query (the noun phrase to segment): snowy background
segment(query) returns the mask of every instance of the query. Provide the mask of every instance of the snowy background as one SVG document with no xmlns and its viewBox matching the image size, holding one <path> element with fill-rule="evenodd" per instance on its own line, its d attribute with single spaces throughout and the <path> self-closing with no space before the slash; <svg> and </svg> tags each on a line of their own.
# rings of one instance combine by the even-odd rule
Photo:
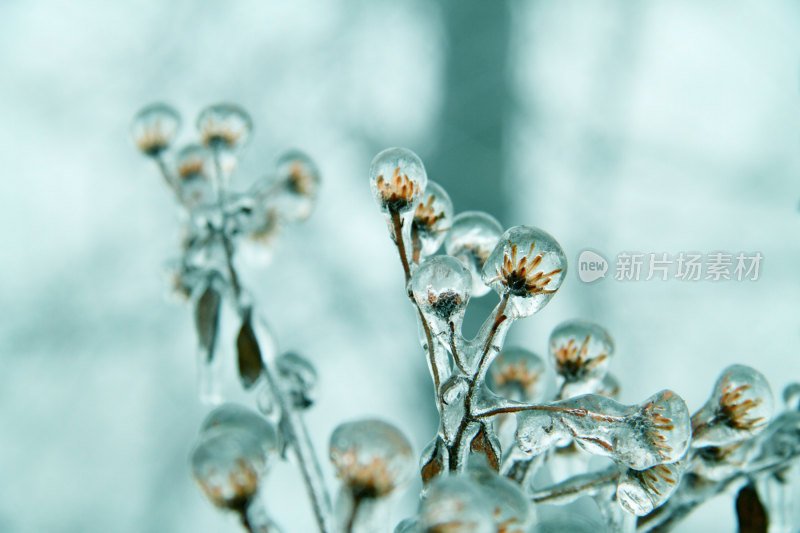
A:
<svg viewBox="0 0 800 533">
<path fill-rule="evenodd" d="M 409 146 L 422 156 L 431 177 L 449 189 L 457 210 L 480 209 L 494 213 L 504 225 L 540 225 L 559 239 L 574 267 L 559 293 L 540 314 L 515 326 L 510 340 L 544 353 L 549 331 L 564 318 L 583 317 L 607 325 L 619 348 L 611 369 L 623 382 L 622 401 L 634 403 L 667 386 L 682 395 L 693 410 L 701 406 L 721 368 L 735 362 L 753 365 L 768 376 L 778 397 L 786 382 L 800 379 L 799 267 L 800 5 L 796 1 L 554 2 L 241 1 L 48 2 L 7 0 L 0 5 L 0 246 L 0 532 L 236 532 L 234 521 L 212 510 L 188 475 L 187 456 L 206 409 L 197 402 L 190 310 L 166 301 L 162 265 L 176 253 L 178 227 L 175 206 L 150 163 L 138 154 L 128 138 L 129 120 L 142 105 L 159 100 L 173 103 L 184 115 L 183 141 L 192 140 L 194 116 L 205 104 L 233 100 L 251 111 L 256 127 L 239 172 L 240 185 L 268 170 L 281 150 L 298 146 L 316 158 L 324 180 L 317 211 L 309 222 L 287 229 L 267 269 L 241 264 L 245 281 L 258 295 L 283 347 L 299 350 L 315 362 L 322 377 L 318 405 L 307 415 L 317 449 L 325 456 L 328 436 L 339 421 L 378 414 L 401 427 L 420 450 L 436 427 L 425 362 L 417 344 L 414 317 L 402 289 L 402 271 L 366 184 L 371 156 L 389 145 Z M 574 259 L 587 246 L 612 258 L 619 252 L 760 251 L 765 258 L 757 282 L 579 282 Z M 284 464 L 273 471 L 265 497 L 287 531 L 310 531 L 312 522 L 295 469 Z M 733 531 L 732 501 L 720 497 L 688 519 L 681 531 Z M 467 323 L 476 324 L 494 303 L 489 296 L 471 306 Z M 414 505 L 413 485 L 397 514 L 408 514 Z"/>
</svg>

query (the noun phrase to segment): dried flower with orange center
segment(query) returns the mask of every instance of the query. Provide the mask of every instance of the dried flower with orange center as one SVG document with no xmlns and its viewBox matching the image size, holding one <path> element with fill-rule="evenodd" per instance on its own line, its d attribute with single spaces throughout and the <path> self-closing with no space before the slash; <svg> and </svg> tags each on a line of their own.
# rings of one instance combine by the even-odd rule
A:
<svg viewBox="0 0 800 533">
<path fill-rule="evenodd" d="M 333 461 L 338 476 L 349 489 L 355 498 L 379 498 L 387 495 L 393 491 L 396 486 L 396 477 L 391 474 L 387 462 L 376 456 L 366 463 L 359 462 L 356 450 L 349 450 L 344 453 L 336 455 Z"/>
<path fill-rule="evenodd" d="M 755 417 L 749 418 L 749 413 L 755 408 L 759 406 L 762 402 L 761 398 L 749 399 L 751 398 L 742 398 L 743 393 L 752 387 L 746 383 L 735 387 L 728 382 L 724 387 L 720 400 L 716 417 L 735 429 L 747 430 L 749 431 L 767 423 L 765 417 Z"/>
<path fill-rule="evenodd" d="M 584 375 L 592 371 L 607 359 L 608 355 L 605 351 L 593 358 L 589 358 L 589 351 L 588 347 L 592 337 L 590 333 L 585 338 L 580 347 L 577 346 L 574 339 L 570 339 L 567 343 L 558 347 L 555 353 L 555 358 L 559 374 L 570 379 L 579 379 Z"/>
<path fill-rule="evenodd" d="M 533 395 L 537 384 L 541 376 L 541 368 L 534 366 L 533 368 L 524 360 L 519 360 L 515 362 L 506 362 L 502 354 L 497 358 L 493 364 L 493 369 L 495 369 L 491 374 L 491 378 L 495 389 L 512 388 L 516 387 L 522 392 L 525 397 L 529 397 Z"/>
<path fill-rule="evenodd" d="M 397 167 L 389 180 L 386 180 L 382 174 L 377 177 L 376 182 L 376 186 L 382 202 L 384 206 L 391 212 L 403 212 L 410 208 L 416 198 L 421 193 L 418 182 L 409 178 L 407 174 L 401 173 L 400 167 Z"/>
<path fill-rule="evenodd" d="M 530 245 L 527 254 L 518 260 L 518 248 L 516 244 L 510 244 L 510 253 L 505 253 L 502 268 L 496 268 L 497 280 L 501 281 L 505 287 L 507 293 L 513 296 L 527 297 L 538 294 L 551 294 L 557 291 L 545 289 L 556 274 L 561 273 L 563 269 L 558 268 L 546 273 L 537 269 L 543 258 L 542 253 L 531 257 L 535 246 L 535 242 Z"/>
<path fill-rule="evenodd" d="M 135 116 L 131 126 L 131 134 L 136 145 L 143 153 L 151 157 L 157 157 L 170 146 L 176 137 L 180 126 L 180 117 L 174 109 L 164 104 L 153 104 L 144 108 Z"/>
<path fill-rule="evenodd" d="M 203 109 L 198 118 L 197 125 L 202 144 L 206 146 L 231 150 L 238 148 L 245 143 L 252 129 L 252 123 L 248 114 L 238 106 L 231 104 L 216 104 Z"/>
<path fill-rule="evenodd" d="M 645 433 L 651 446 L 655 448 L 657 453 L 667 462 L 671 457 L 671 453 L 673 449 L 667 437 L 664 432 L 674 431 L 675 427 L 672 419 L 662 414 L 666 409 L 664 405 L 658 404 L 652 400 L 644 404 L 642 411 L 649 420 L 649 424 L 645 427 Z M 669 400 L 674 394 L 667 390 L 662 397 Z"/>
</svg>

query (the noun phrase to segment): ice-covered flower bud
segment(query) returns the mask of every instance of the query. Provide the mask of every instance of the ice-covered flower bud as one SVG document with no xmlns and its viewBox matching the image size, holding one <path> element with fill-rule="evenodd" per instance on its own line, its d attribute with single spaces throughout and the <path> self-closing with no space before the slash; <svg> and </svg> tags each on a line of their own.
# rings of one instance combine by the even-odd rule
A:
<svg viewBox="0 0 800 533">
<path fill-rule="evenodd" d="M 492 512 L 492 517 L 497 531 L 503 532 L 526 531 L 529 524 L 532 512 L 528 498 L 522 490 L 520 485 L 497 473 L 494 469 L 484 462 L 474 467 L 471 460 L 470 465 L 469 476 L 478 486 L 486 503 Z"/>
<path fill-rule="evenodd" d="M 453 205 L 446 191 L 438 184 L 432 181 L 428 181 L 425 191 L 415 209 L 411 229 L 412 261 L 417 263 L 422 259 L 436 252 L 444 240 L 450 228 L 453 216 Z"/>
<path fill-rule="evenodd" d="M 472 275 L 472 288 L 471 292 L 473 296 L 483 296 L 491 289 L 482 281 L 481 274 L 484 264 L 503 233 L 502 227 L 496 219 L 487 213 L 476 211 L 467 211 L 456 215 L 445 239 L 444 246 L 447 254 L 457 258 L 465 265 Z"/>
<path fill-rule="evenodd" d="M 247 141 L 252 130 L 252 121 L 248 113 L 235 104 L 221 103 L 208 106 L 201 111 L 197 120 L 197 127 L 202 144 L 216 150 L 234 151 L 242 147 Z"/>
<path fill-rule="evenodd" d="M 600 395 L 590 394 L 536 407 L 518 414 L 517 443 L 522 451 L 531 454 L 538 454 L 568 438 L 573 438 L 582 447 L 591 453 L 610 457 L 617 462 L 637 470 L 649 468 L 658 464 L 675 462 L 682 457 L 688 447 L 691 430 L 688 408 L 683 400 L 673 392 L 666 390 L 652 396 L 639 405 L 627 406 Z"/>
<path fill-rule="evenodd" d="M 603 378 L 607 372 L 609 363 L 614 351 L 614 345 L 610 336 L 605 329 L 598 325 L 587 321 L 579 320 L 569 320 L 558 325 L 550 335 L 549 348 L 556 372 L 564 381 L 563 398 L 583 394 L 597 392 Z"/>
<path fill-rule="evenodd" d="M 212 203 L 215 199 L 213 186 L 210 177 L 210 154 L 205 147 L 195 144 L 190 144 L 181 149 L 177 154 L 175 159 L 176 173 L 179 179 L 178 186 L 182 200 L 191 208 Z"/>
<path fill-rule="evenodd" d="M 466 476 L 460 475 L 440 476 L 426 488 L 420 503 L 419 521 L 423 531 L 427 533 L 493 533 L 497 531 L 493 518 L 492 510 L 485 498 L 484 493 L 475 482 Z"/>
<path fill-rule="evenodd" d="M 191 456 L 191 469 L 194 477 L 210 501 L 217 507 L 244 512 L 258 490 L 260 477 L 264 471 L 266 463 L 263 449 L 258 440 L 250 431 L 215 431 L 202 435 Z"/>
<path fill-rule="evenodd" d="M 181 123 L 180 116 L 172 107 L 162 103 L 157 103 L 146 106 L 136 114 L 131 125 L 131 132 L 132 138 L 137 147 L 146 155 L 150 157 L 157 157 L 167 149 L 174 141 L 179 131 Z"/>
<path fill-rule="evenodd" d="M 464 312 L 470 296 L 471 276 L 462 263 L 449 256 L 442 255 L 431 257 L 425 260 L 411 277 L 410 286 L 414 298 L 425 316 L 440 324 L 446 324 L 453 323 L 457 332 L 463 318 Z"/>
<path fill-rule="evenodd" d="M 487 384 L 496 394 L 511 399 L 533 403 L 541 400 L 545 392 L 545 387 L 541 379 L 545 371 L 545 365 L 541 357 L 530 351 L 519 347 L 504 348 L 490 366 L 487 375 Z"/>
<path fill-rule="evenodd" d="M 415 463 L 410 444 L 404 435 L 394 426 L 379 420 L 368 419 L 340 424 L 333 432 L 330 442 L 330 457 L 339 478 L 355 500 L 385 497 L 410 479 Z"/>
<path fill-rule="evenodd" d="M 320 178 L 318 170 L 312 160 L 305 154 L 299 151 L 294 150 L 286 153 L 280 157 L 277 163 L 277 172 L 278 186 L 276 204 L 278 212 L 282 218 L 291 221 L 300 221 L 305 220 L 311 215 L 320 184 Z"/>
<path fill-rule="evenodd" d="M 284 379 L 284 383 L 292 401 L 295 406 L 304 409 L 309 407 L 314 403 L 318 378 L 316 370 L 310 361 L 296 353 L 290 352 L 286 352 L 276 359 L 276 365 L 279 372 Z"/>
<path fill-rule="evenodd" d="M 376 155 L 371 164 L 370 171 L 370 184 L 372 192 L 382 212 L 387 213 L 403 213 L 409 211 L 421 197 L 426 188 L 427 182 L 427 175 L 423 164 L 419 157 L 412 151 L 404 148 L 389 148 Z"/>
<path fill-rule="evenodd" d="M 783 399 L 787 409 L 790 410 L 800 410 L 800 383 L 794 382 L 786 386 L 783 391 Z"/>
<path fill-rule="evenodd" d="M 720 482 L 744 470 L 747 465 L 758 456 L 759 448 L 757 439 L 747 439 L 723 446 L 708 446 L 697 449 L 692 462 L 692 473 L 705 479 Z"/>
<path fill-rule="evenodd" d="M 271 423 L 254 411 L 238 404 L 228 403 L 215 408 L 205 419 L 201 427 L 201 436 L 220 432 L 247 432 L 255 438 L 263 450 L 266 460 L 278 451 L 278 438 L 276 430 Z"/>
<path fill-rule="evenodd" d="M 773 402 L 771 389 L 765 377 L 759 372 L 747 365 L 730 365 L 722 372 L 715 385 L 710 399 L 692 418 L 693 435 L 692 440 L 693 447 L 718 446 L 730 444 L 747 438 L 759 432 L 767 425 L 772 414 Z"/>
<path fill-rule="evenodd" d="M 546 305 L 560 286 L 566 273 L 567 261 L 561 246 L 552 236 L 542 230 L 529 226 L 516 226 L 505 232 L 485 263 L 482 272 L 483 281 L 501 296 L 509 298 L 509 307 L 513 312 L 513 316 L 519 318 L 532 315 Z"/>
<path fill-rule="evenodd" d="M 616 491 L 617 499 L 621 506 L 628 512 L 638 516 L 646 515 L 666 502 L 678 487 L 685 468 L 685 459 L 674 463 L 661 464 L 642 470 L 627 469 L 619 479 Z"/>
</svg>

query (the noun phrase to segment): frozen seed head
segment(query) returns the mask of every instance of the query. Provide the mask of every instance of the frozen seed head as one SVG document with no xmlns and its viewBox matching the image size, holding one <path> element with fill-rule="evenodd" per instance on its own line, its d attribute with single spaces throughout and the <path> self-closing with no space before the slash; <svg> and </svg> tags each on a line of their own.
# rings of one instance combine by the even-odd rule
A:
<svg viewBox="0 0 800 533">
<path fill-rule="evenodd" d="M 216 431 L 201 436 L 201 440 L 192 453 L 191 458 L 191 465 L 193 476 L 211 502 L 218 507 L 243 512 L 257 492 L 259 484 L 259 479 L 265 467 L 264 452 L 257 439 L 248 431 Z"/>
<path fill-rule="evenodd" d="M 380 498 L 386 496 L 398 487 L 406 483 L 410 477 L 415 464 L 410 443 L 396 427 L 378 420 L 360 420 L 339 425 L 332 434 L 330 444 L 330 457 L 338 476 L 356 500 L 367 498 Z"/>
<path fill-rule="evenodd" d="M 487 383 L 495 393 L 505 397 L 533 403 L 538 401 L 543 397 L 545 390 L 541 379 L 545 371 L 545 366 L 543 360 L 533 352 L 522 348 L 514 347 L 503 349 L 490 366 L 487 375 Z"/>
<path fill-rule="evenodd" d="M 198 117 L 197 126 L 202 144 L 213 149 L 227 150 L 232 151 L 240 148 L 246 143 L 252 130 L 252 122 L 249 114 L 237 105 L 224 103 L 209 106 L 202 110 Z"/>
<path fill-rule="evenodd" d="M 492 513 L 492 518 L 495 524 L 496 531 L 502 533 L 525 532 L 531 516 L 531 506 L 520 485 L 499 474 L 486 463 L 478 463 L 477 467 L 470 466 L 469 476 L 478 486 L 484 500 L 488 505 Z"/>
<path fill-rule="evenodd" d="M 708 402 L 692 417 L 693 435 L 692 443 L 694 447 L 727 445 L 745 439 L 759 432 L 766 427 L 772 414 L 773 403 L 771 389 L 765 377 L 753 368 L 743 365 L 731 365 L 724 370 L 718 379 Z"/>
<path fill-rule="evenodd" d="M 493 518 L 493 511 L 477 484 L 466 476 L 461 475 L 439 476 L 428 486 L 420 503 L 420 525 L 425 533 L 493 533 L 497 531 Z"/>
<path fill-rule="evenodd" d="M 481 278 L 481 273 L 488 257 L 497 244 L 503 232 L 502 226 L 496 219 L 487 213 L 475 211 L 468 211 L 459 214 L 453 219 L 450 230 L 447 234 L 444 244 L 446 253 L 458 259 L 465 265 L 472 275 L 472 296 L 481 296 L 487 293 L 490 289 Z"/>
<path fill-rule="evenodd" d="M 221 432 L 235 432 L 239 431 L 249 433 L 259 444 L 263 450 L 266 458 L 278 451 L 278 438 L 276 430 L 271 423 L 254 411 L 238 404 L 227 403 L 215 408 L 206 418 L 201 427 L 201 436 Z"/>
<path fill-rule="evenodd" d="M 379 207 L 383 213 L 403 213 L 409 211 L 421 197 L 427 186 L 427 175 L 423 164 L 419 157 L 412 151 L 404 148 L 391 148 L 381 152 L 373 159 L 370 169 L 370 185 Z"/>
<path fill-rule="evenodd" d="M 511 305 L 515 308 L 517 317 L 530 316 L 542 308 L 559 288 L 566 272 L 567 260 L 561 247 L 554 238 L 542 230 L 528 226 L 517 226 L 505 231 L 484 265 L 482 273 L 483 281 L 500 295 L 509 297 Z"/>
<path fill-rule="evenodd" d="M 157 157 L 173 143 L 179 131 L 181 122 L 179 114 L 170 106 L 160 103 L 156 103 L 147 106 L 137 113 L 132 122 L 131 133 L 134 143 L 144 154 L 150 157 Z"/>
<path fill-rule="evenodd" d="M 190 144 L 181 149 L 176 156 L 176 168 L 178 176 L 181 180 L 208 179 L 209 153 L 205 147 L 195 144 Z"/>
<path fill-rule="evenodd" d="M 424 261 L 413 275 L 410 284 L 414 299 L 426 315 L 445 322 L 452 321 L 459 322 L 462 317 L 470 296 L 471 278 L 470 274 L 461 262 L 449 256 L 440 255 L 428 258 Z"/>
<path fill-rule="evenodd" d="M 426 257 L 436 252 L 444 240 L 450 228 L 453 216 L 453 208 L 451 200 L 445 190 L 435 182 L 429 181 L 421 198 L 415 209 L 412 224 L 412 241 L 414 252 L 414 262 L 419 262 L 420 258 Z"/>
<path fill-rule="evenodd" d="M 644 516 L 665 503 L 677 488 L 684 470 L 684 466 L 682 460 L 674 463 L 656 465 L 650 468 L 642 470 L 627 469 L 622 475 L 618 483 L 616 494 L 620 505 L 628 512 L 638 516 Z"/>
<path fill-rule="evenodd" d="M 614 348 L 613 341 L 605 329 L 598 325 L 590 322 L 579 320 L 572 320 L 561 323 L 552 331 L 550 338 L 550 354 L 553 359 L 556 372 L 568 383 L 583 382 L 593 382 L 599 384 L 600 380 L 606 375 L 610 359 L 613 354 Z"/>
<path fill-rule="evenodd" d="M 277 167 L 277 177 L 281 185 L 277 199 L 276 207 L 282 218 L 291 221 L 300 221 L 305 220 L 311 215 L 320 184 L 320 178 L 318 170 L 312 160 L 304 153 L 297 151 L 289 151 L 278 160 Z"/>
<path fill-rule="evenodd" d="M 628 459 L 623 461 L 632 468 L 640 470 L 658 464 L 675 462 L 683 456 L 688 446 L 691 435 L 690 413 L 683 399 L 673 392 L 668 390 L 664 390 L 652 396 L 642 403 L 636 415 L 631 418 L 631 425 L 634 432 L 633 436 L 637 439 L 645 453 L 641 454 L 632 449 L 628 455 Z M 623 442 L 623 449 L 627 447 Z"/>
</svg>

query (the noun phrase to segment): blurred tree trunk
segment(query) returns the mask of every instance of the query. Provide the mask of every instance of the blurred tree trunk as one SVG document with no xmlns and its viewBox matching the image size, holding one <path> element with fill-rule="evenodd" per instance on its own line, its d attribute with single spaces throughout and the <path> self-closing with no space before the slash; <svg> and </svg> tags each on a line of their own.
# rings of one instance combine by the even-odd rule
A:
<svg viewBox="0 0 800 533">
<path fill-rule="evenodd" d="M 435 152 L 426 158 L 426 167 L 430 178 L 442 184 L 452 198 L 456 211 L 475 210 L 485 211 L 497 217 L 503 223 L 508 204 L 503 184 L 506 169 L 505 146 L 507 118 L 511 106 L 508 79 L 508 61 L 510 25 L 507 0 L 488 2 L 484 1 L 444 0 L 442 5 L 445 57 L 444 101 L 438 142 Z M 493 304 L 492 298 L 484 298 L 471 305 L 465 325 L 467 334 L 473 330 Z"/>
</svg>

